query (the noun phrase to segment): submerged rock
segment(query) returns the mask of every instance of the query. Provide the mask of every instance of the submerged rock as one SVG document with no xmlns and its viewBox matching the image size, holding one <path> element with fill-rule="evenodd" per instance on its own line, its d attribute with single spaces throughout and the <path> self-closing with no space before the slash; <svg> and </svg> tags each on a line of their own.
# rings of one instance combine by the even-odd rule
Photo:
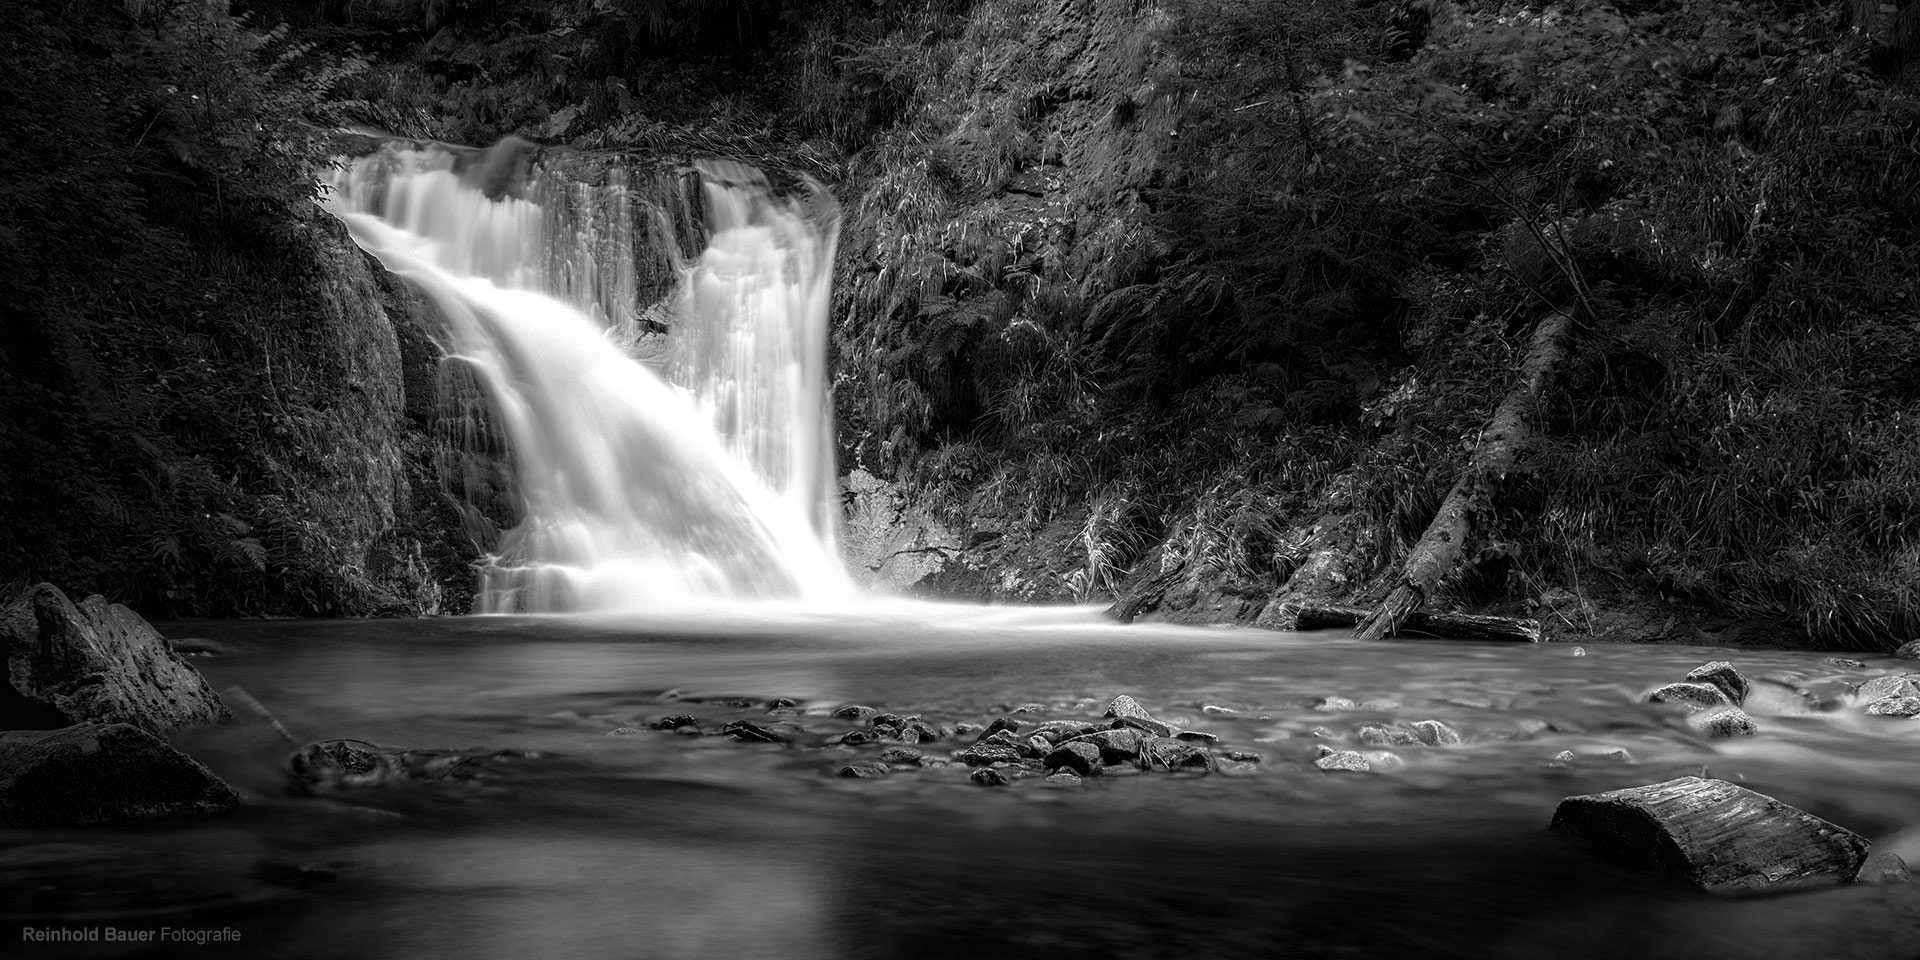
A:
<svg viewBox="0 0 1920 960">
<path fill-rule="evenodd" d="M 359 740 L 342 738 L 311 743 L 290 755 L 284 767 L 296 791 L 315 793 L 433 781 L 470 781 L 480 778 L 488 761 L 502 761 L 535 756 L 526 752 L 505 751 L 390 748 Z"/>
<path fill-rule="evenodd" d="M 1686 682 L 1711 684 L 1718 689 L 1736 706 L 1744 703 L 1750 686 L 1746 678 L 1737 671 L 1728 661 L 1714 661 L 1702 665 L 1689 672 L 1685 678 Z"/>
<path fill-rule="evenodd" d="M 746 720 L 739 720 L 728 723 L 720 729 L 721 734 L 736 740 L 782 744 L 790 742 L 789 738 L 762 725 Z"/>
<path fill-rule="evenodd" d="M 1739 708 L 1729 707 L 1723 710 L 1698 712 L 1688 718 L 1688 723 L 1711 739 L 1726 739 L 1754 735 L 1758 729 L 1751 717 Z"/>
<path fill-rule="evenodd" d="M 1583 839 L 1608 859 L 1669 874 L 1711 892 L 1733 894 L 1766 892 L 1799 886 L 1841 883 L 1853 879 L 1867 858 L 1869 844 L 1863 837 L 1761 794 L 1723 781 L 1686 777 L 1667 782 L 1564 799 L 1553 816 L 1552 829 Z"/>
<path fill-rule="evenodd" d="M 902 765 L 920 765 L 924 758 L 924 752 L 916 748 L 904 746 L 896 746 L 882 751 L 878 758 L 882 763 Z"/>
<path fill-rule="evenodd" d="M 148 623 L 128 608 L 93 595 L 75 605 L 53 585 L 41 582 L 0 610 L 0 644 L 4 644 L 9 684 L 0 685 L 0 727 L 15 729 L 50 729 L 85 722 L 130 724 L 161 735 L 184 726 L 227 722 L 232 715 L 206 682 Z"/>
<path fill-rule="evenodd" d="M 143 729 L 129 724 L 84 723 L 52 731 L 19 731 L 0 733 L 0 826 L 35 827 L 90 824 L 228 812 L 238 805 L 239 795 L 207 768 Z"/>
<path fill-rule="evenodd" d="M 874 761 L 856 760 L 842 765 L 836 770 L 835 775 L 844 778 L 870 779 L 887 776 L 890 772 L 890 768 L 885 763 Z"/>
<path fill-rule="evenodd" d="M 1369 724 L 1359 728 L 1357 735 L 1361 743 L 1370 746 L 1404 746 L 1418 744 L 1421 740 L 1415 731 L 1396 725 Z"/>
<path fill-rule="evenodd" d="M 1006 786 L 1012 780 L 1005 774 L 999 770 L 991 767 L 983 767 L 973 771 L 969 778 L 975 785 L 990 787 Z"/>
<path fill-rule="evenodd" d="M 1870 855 L 1854 879 L 1858 883 L 1877 884 L 1906 884 L 1911 882 L 1908 866 L 1900 856 L 1890 851 L 1882 851 Z"/>
<path fill-rule="evenodd" d="M 1313 762 L 1320 769 L 1332 772 L 1369 772 L 1372 766 L 1364 755 L 1353 751 L 1328 751 Z"/>
</svg>

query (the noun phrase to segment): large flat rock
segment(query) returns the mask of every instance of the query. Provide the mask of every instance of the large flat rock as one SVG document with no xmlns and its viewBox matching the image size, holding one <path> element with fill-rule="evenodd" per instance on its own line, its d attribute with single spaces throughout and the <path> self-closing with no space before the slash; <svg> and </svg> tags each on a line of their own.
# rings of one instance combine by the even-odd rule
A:
<svg viewBox="0 0 1920 960">
<path fill-rule="evenodd" d="M 1710 892 L 1740 894 L 1847 882 L 1853 879 L 1869 854 L 1869 842 L 1858 835 L 1774 799 L 1730 783 L 1691 776 L 1656 784 L 1564 799 L 1556 810 L 1551 827 L 1587 841 L 1606 858 L 1680 877 Z"/>
<path fill-rule="evenodd" d="M 238 805 L 237 793 L 204 766 L 148 732 L 132 725 L 86 723 L 51 731 L 13 731 L 0 734 L 0 826 L 37 827 L 91 824 L 226 812 Z"/>
<path fill-rule="evenodd" d="M 42 582 L 0 609 L 0 646 L 4 647 L 8 685 L 0 691 L 0 729 L 49 729 L 82 722 L 127 723 L 160 735 L 184 726 L 224 722 L 231 718 L 226 707 L 193 666 L 172 650 L 164 638 L 132 610 L 94 595 L 75 605 L 56 587 Z"/>
</svg>

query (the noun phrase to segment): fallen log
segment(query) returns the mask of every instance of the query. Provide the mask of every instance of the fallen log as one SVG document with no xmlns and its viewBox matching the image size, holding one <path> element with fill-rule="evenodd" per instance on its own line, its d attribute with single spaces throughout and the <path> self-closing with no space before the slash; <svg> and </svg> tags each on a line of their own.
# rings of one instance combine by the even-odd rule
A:
<svg viewBox="0 0 1920 960">
<path fill-rule="evenodd" d="M 1485 641 L 1542 642 L 1543 636 L 1539 620 L 1471 614 L 1423 612 L 1411 612 L 1402 622 L 1396 635 L 1407 637 L 1427 637 L 1443 639 Z M 1302 631 L 1356 626 L 1373 612 L 1364 607 L 1318 604 L 1301 604 L 1296 609 L 1293 628 Z"/>
<path fill-rule="evenodd" d="M 1396 634 L 1416 610 L 1437 592 L 1462 563 L 1476 516 L 1491 511 L 1493 495 L 1509 474 L 1521 468 L 1520 455 L 1531 441 L 1534 433 L 1532 413 L 1544 394 L 1551 374 L 1566 351 L 1573 332 L 1573 316 L 1565 310 L 1553 310 L 1536 323 L 1518 383 L 1507 393 L 1480 437 L 1468 465 L 1449 492 L 1425 532 L 1406 556 L 1399 581 L 1385 600 L 1354 629 L 1359 639 L 1376 640 Z"/>
<path fill-rule="evenodd" d="M 1857 834 L 1762 794 L 1722 781 L 1688 776 L 1666 782 L 1564 799 L 1554 814 L 1551 829 L 1585 840 L 1605 859 L 1669 874 L 1715 894 L 1738 894 L 1770 892 L 1804 886 L 1844 883 L 1853 880 L 1868 857 L 1870 843 Z"/>
</svg>

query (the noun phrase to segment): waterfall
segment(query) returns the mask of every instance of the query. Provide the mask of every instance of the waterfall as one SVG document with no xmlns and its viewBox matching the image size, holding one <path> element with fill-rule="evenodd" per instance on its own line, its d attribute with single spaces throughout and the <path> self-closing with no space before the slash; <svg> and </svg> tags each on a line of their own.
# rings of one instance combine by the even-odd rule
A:
<svg viewBox="0 0 1920 960">
<path fill-rule="evenodd" d="M 704 200 L 704 250 L 687 259 L 692 204 L 680 193 L 677 210 L 642 204 L 618 167 L 590 186 L 548 169 L 525 170 L 512 140 L 487 152 L 393 144 L 336 172 L 323 205 L 346 225 L 356 243 L 429 296 L 444 317 L 447 361 L 467 364 L 478 374 L 508 441 L 524 516 L 484 565 L 476 608 L 485 613 L 647 609 L 741 599 L 843 600 L 853 593 L 835 546 L 837 518 L 824 343 L 838 209 L 822 190 L 800 201 L 777 197 L 759 171 L 735 164 L 703 163 L 697 177 Z M 650 222 L 659 252 L 649 260 L 674 265 L 675 289 L 658 303 L 640 306 L 641 225 Z"/>
</svg>

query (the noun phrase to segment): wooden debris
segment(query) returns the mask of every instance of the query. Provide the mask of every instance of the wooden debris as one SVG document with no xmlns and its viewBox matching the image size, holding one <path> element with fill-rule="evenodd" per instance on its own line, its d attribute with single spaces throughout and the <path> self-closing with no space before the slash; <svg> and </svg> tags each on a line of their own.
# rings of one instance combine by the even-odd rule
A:
<svg viewBox="0 0 1920 960">
<path fill-rule="evenodd" d="M 1537 620 L 1471 614 L 1412 612 L 1400 625 L 1397 636 L 1464 640 L 1542 642 L 1542 632 Z M 1313 630 L 1356 626 L 1372 612 L 1369 608 L 1321 604 L 1303 604 L 1297 607 L 1295 630 Z"/>
<path fill-rule="evenodd" d="M 1769 893 L 1794 887 L 1843 883 L 1855 878 L 1868 856 L 1870 843 L 1859 835 L 1759 793 L 1722 781 L 1689 776 L 1666 782 L 1564 799 L 1555 812 L 1551 828 L 1588 841 L 1603 858 L 1667 873 L 1715 894 Z"/>
</svg>

